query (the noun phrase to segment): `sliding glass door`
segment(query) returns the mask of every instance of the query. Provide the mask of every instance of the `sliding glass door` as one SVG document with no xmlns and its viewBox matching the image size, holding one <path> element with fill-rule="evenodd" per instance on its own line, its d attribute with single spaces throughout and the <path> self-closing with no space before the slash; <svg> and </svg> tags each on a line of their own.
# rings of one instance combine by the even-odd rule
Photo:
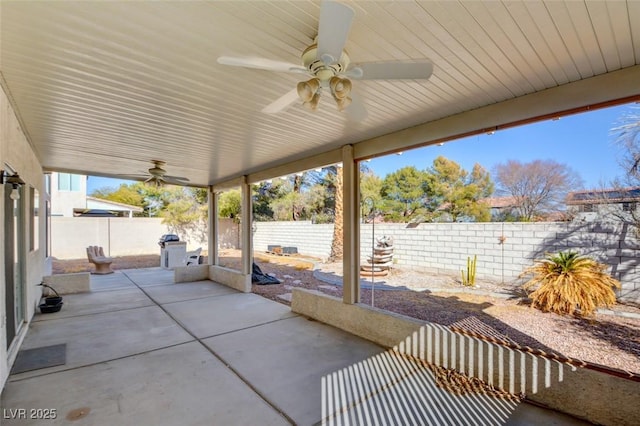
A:
<svg viewBox="0 0 640 426">
<path fill-rule="evenodd" d="M 9 348 L 23 323 L 25 318 L 24 306 L 25 292 L 23 267 L 24 251 L 24 235 L 23 188 L 19 189 L 20 198 L 16 200 L 10 198 L 11 188 L 5 185 L 4 207 L 5 205 L 4 218 L 5 276 L 5 304 L 7 319 L 7 348 Z"/>
</svg>

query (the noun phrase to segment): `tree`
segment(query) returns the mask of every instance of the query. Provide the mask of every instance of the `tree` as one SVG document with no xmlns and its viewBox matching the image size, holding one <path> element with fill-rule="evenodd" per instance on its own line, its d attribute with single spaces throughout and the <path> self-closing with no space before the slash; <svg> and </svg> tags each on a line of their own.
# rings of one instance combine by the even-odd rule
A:
<svg viewBox="0 0 640 426">
<path fill-rule="evenodd" d="M 382 200 L 381 192 L 383 183 L 382 179 L 369 169 L 361 169 L 360 174 L 360 193 L 362 202 L 371 199 L 376 207 L 381 206 Z"/>
<path fill-rule="evenodd" d="M 555 211 L 561 211 L 563 202 L 568 191 L 582 187 L 582 181 L 578 174 L 567 165 L 551 160 L 535 160 L 526 164 L 515 160 L 510 160 L 505 163 L 496 165 L 495 170 L 495 179 L 501 193 L 512 196 L 521 220 L 530 221 L 537 215 Z"/>
<path fill-rule="evenodd" d="M 272 201 L 270 205 L 273 212 L 273 219 L 279 221 L 293 221 L 303 219 L 305 218 L 300 216 L 305 213 L 302 201 L 302 194 L 294 191 L 292 192 L 287 192 L 284 196 Z"/>
<path fill-rule="evenodd" d="M 202 188 L 191 188 L 171 185 L 159 186 L 150 185 L 140 182 L 129 184 L 122 184 L 117 189 L 107 188 L 102 188 L 93 192 L 93 196 L 104 199 L 141 207 L 145 209 L 145 216 L 158 216 L 163 218 L 163 223 L 167 225 L 171 232 L 184 235 L 189 235 L 200 241 L 206 241 L 207 237 L 208 213 L 207 190 Z"/>
<path fill-rule="evenodd" d="M 231 189 L 220 194 L 218 200 L 219 205 L 218 210 L 218 217 L 225 218 L 230 218 L 239 221 L 241 212 L 241 193 L 240 189 Z"/>
<path fill-rule="evenodd" d="M 273 211 L 271 207 L 271 200 L 275 199 L 277 192 L 271 182 L 263 182 L 263 183 L 252 185 L 252 195 L 253 217 L 254 221 L 266 221 L 273 220 Z"/>
<path fill-rule="evenodd" d="M 168 203 L 168 193 L 166 187 L 158 187 L 146 184 L 142 182 L 136 182 L 131 184 L 121 184 L 117 189 L 109 188 L 101 188 L 94 191 L 91 195 L 95 197 L 116 202 L 137 206 L 143 208 L 145 212 L 141 214 L 135 214 L 138 216 L 158 216 L 166 207 Z"/>
<path fill-rule="evenodd" d="M 620 161 L 626 175 L 626 181 L 633 186 L 637 186 L 640 182 L 640 109 L 634 108 L 622 117 L 620 125 L 612 129 L 611 132 L 615 137 L 615 142 L 622 150 L 622 155 Z"/>
<path fill-rule="evenodd" d="M 144 194 L 139 188 L 138 184 L 134 184 L 130 185 L 126 184 L 122 184 L 116 189 L 107 187 L 94 190 L 91 196 L 98 198 L 139 207 L 144 207 Z"/>
<path fill-rule="evenodd" d="M 330 257 L 333 262 L 343 258 L 344 226 L 343 211 L 343 169 L 342 165 L 334 167 L 335 173 L 335 179 L 334 183 L 335 189 L 335 196 L 334 225 Z"/>
<path fill-rule="evenodd" d="M 425 188 L 427 177 L 426 173 L 413 166 L 408 166 L 387 175 L 382 182 L 381 193 L 383 200 L 383 208 L 386 217 L 394 221 L 407 222 L 419 214 L 424 212 L 427 199 Z"/>
<path fill-rule="evenodd" d="M 607 205 L 610 194 L 619 191 L 623 193 L 628 190 L 636 188 L 640 186 L 640 108 L 633 108 L 624 115 L 623 115 L 618 126 L 613 128 L 611 131 L 615 138 L 615 142 L 621 150 L 621 154 L 619 162 L 624 171 L 624 177 L 616 179 L 610 184 L 613 186 L 614 191 L 608 191 L 604 187 L 600 193 L 600 197 L 603 205 Z M 610 208 L 603 211 L 618 220 L 630 225 L 634 230 L 636 235 L 640 237 L 640 209 L 636 208 L 632 208 L 627 211 L 623 209 Z"/>
<path fill-rule="evenodd" d="M 206 198 L 202 198 L 202 192 L 196 189 L 178 186 L 166 186 L 162 188 L 163 196 L 163 200 L 166 204 L 160 213 L 163 221 L 173 233 L 195 236 L 198 241 L 206 241 L 207 237 L 208 221 L 208 206 L 206 202 Z"/>
<path fill-rule="evenodd" d="M 485 203 L 479 202 L 483 198 L 489 197 L 493 192 L 493 184 L 489 174 L 480 164 L 475 164 L 470 174 L 457 163 L 442 156 L 438 156 L 433 162 L 432 166 L 428 171 L 427 182 L 427 193 L 432 211 L 446 213 L 453 223 L 463 218 L 475 221 L 488 221 L 490 217 L 490 207 Z"/>
</svg>

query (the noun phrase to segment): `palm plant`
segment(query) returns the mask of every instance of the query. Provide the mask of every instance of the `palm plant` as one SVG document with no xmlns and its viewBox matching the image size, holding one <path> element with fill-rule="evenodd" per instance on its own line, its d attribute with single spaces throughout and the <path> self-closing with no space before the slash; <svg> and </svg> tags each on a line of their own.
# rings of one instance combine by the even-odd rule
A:
<svg viewBox="0 0 640 426">
<path fill-rule="evenodd" d="M 532 305 L 544 311 L 549 311 L 561 314 L 574 314 L 578 308 L 581 316 L 591 316 L 599 306 L 610 306 L 616 303 L 616 298 L 613 288 L 620 288 L 619 281 L 611 277 L 606 271 L 607 266 L 575 252 L 560 252 L 555 255 L 549 255 L 524 271 L 520 276 L 533 275 L 522 287 L 527 291 L 534 289 L 529 295 L 532 301 Z"/>
</svg>

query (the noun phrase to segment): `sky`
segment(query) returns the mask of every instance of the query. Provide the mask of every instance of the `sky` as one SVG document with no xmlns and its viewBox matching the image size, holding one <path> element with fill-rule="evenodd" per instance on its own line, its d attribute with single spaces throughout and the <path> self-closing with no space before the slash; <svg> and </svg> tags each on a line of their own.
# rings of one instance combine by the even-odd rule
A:
<svg viewBox="0 0 640 426">
<path fill-rule="evenodd" d="M 407 151 L 400 155 L 392 155 L 373 159 L 367 164 L 380 178 L 400 168 L 412 165 L 420 169 L 425 169 L 431 166 L 434 159 L 440 155 L 459 163 L 465 170 L 470 171 L 476 162 L 491 172 L 496 164 L 505 163 L 509 160 L 517 160 L 524 163 L 538 159 L 543 160 L 551 160 L 568 165 L 584 180 L 584 189 L 598 188 L 609 185 L 616 177 L 622 177 L 624 173 L 619 163 L 621 152 L 614 142 L 615 138 L 610 129 L 620 126 L 623 116 L 633 112 L 640 114 L 640 106 L 633 104 L 623 105 L 564 117 L 554 121 L 550 120 L 498 131 L 491 135 L 483 134 L 448 142 L 441 146 L 433 146 Z"/>
<path fill-rule="evenodd" d="M 477 162 L 491 172 L 496 164 L 504 163 L 510 160 L 517 160 L 524 163 L 538 159 L 545 160 L 549 159 L 568 165 L 581 177 L 584 182 L 584 189 L 600 188 L 609 185 L 614 178 L 623 176 L 623 171 L 619 164 L 620 151 L 615 144 L 611 129 L 621 124 L 622 117 L 633 112 L 640 115 L 640 107 L 636 104 L 629 104 L 563 117 L 559 120 L 551 120 L 498 131 L 491 135 L 484 134 L 448 142 L 441 146 L 433 146 L 407 151 L 400 155 L 393 154 L 371 160 L 367 164 L 377 175 L 383 178 L 389 173 L 406 166 L 415 166 L 419 169 L 425 169 L 432 165 L 433 160 L 440 155 L 457 162 L 469 172 Z M 120 184 L 128 181 L 90 176 L 87 183 L 87 193 L 90 194 L 96 189 L 107 187 L 117 188 Z"/>
</svg>

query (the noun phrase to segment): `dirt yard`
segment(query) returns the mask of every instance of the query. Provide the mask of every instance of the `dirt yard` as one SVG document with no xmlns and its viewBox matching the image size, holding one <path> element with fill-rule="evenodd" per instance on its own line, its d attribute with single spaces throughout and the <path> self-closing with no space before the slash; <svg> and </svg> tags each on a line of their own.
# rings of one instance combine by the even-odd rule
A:
<svg viewBox="0 0 640 426">
<path fill-rule="evenodd" d="M 600 313 L 590 320 L 541 312 L 528 306 L 526 298 L 518 289 L 493 282 L 479 282 L 474 288 L 464 287 L 454 277 L 430 275 L 395 268 L 390 275 L 373 282 L 375 287 L 361 289 L 361 302 L 375 307 L 446 326 L 474 317 L 521 345 L 552 352 L 617 369 L 640 373 L 640 308 L 618 304 L 611 314 Z M 312 289 L 338 297 L 342 297 L 342 288 L 339 284 L 341 276 L 341 264 L 324 264 L 315 259 L 298 256 L 287 257 L 256 253 L 255 260 L 263 272 L 274 276 L 281 280 L 281 284 L 271 285 L 253 285 L 253 292 L 281 303 L 289 304 L 285 297 L 295 287 Z M 116 257 L 112 266 L 116 269 L 142 268 L 159 266 L 159 256 Z M 53 260 L 54 273 L 91 271 L 90 265 L 85 259 L 60 261 Z M 220 264 L 237 269 L 240 264 L 239 250 L 223 250 L 220 256 Z"/>
</svg>

